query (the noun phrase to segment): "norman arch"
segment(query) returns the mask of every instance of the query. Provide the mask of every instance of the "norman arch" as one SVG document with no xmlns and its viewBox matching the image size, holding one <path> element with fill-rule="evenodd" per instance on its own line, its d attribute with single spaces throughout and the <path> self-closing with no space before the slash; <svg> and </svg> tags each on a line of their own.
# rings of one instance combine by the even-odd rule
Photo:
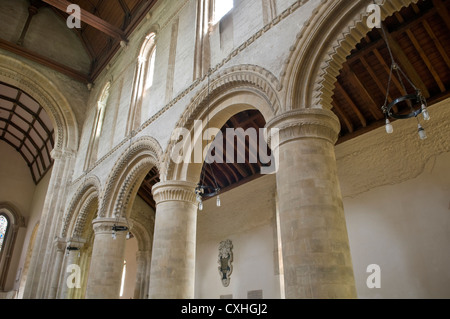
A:
<svg viewBox="0 0 450 319">
<path fill-rule="evenodd" d="M 148 137 L 135 138 L 136 142 L 133 142 L 133 136 L 131 136 L 128 145 L 112 170 L 108 178 L 104 195 L 100 205 L 99 217 L 104 218 L 129 217 L 132 202 L 146 174 L 156 165 L 159 169 L 162 150 L 159 144 L 155 139 Z"/>
<path fill-rule="evenodd" d="M 27 65 L 12 58 L 2 55 L 0 57 L 0 80 L 16 87 L 26 92 L 31 96 L 43 107 L 50 117 L 53 123 L 55 130 L 55 149 L 61 150 L 65 149 L 73 151 L 78 150 L 78 142 L 79 138 L 76 118 L 68 101 L 54 85 L 45 77 Z"/>
<path fill-rule="evenodd" d="M 367 7 L 374 1 L 344 0 L 328 0 L 322 1 L 302 30 L 298 35 L 291 54 L 283 68 L 281 83 L 285 89 L 283 100 L 286 110 L 301 108 L 317 108 L 332 109 L 331 105 L 334 87 L 337 77 L 350 52 L 366 33 L 370 30 L 366 22 L 368 16 Z M 405 6 L 418 1 L 412 0 L 386 0 L 381 6 L 381 19 L 384 20 L 388 16 Z"/>
<path fill-rule="evenodd" d="M 86 219 L 86 209 L 91 205 L 93 201 L 99 202 L 101 199 L 101 184 L 98 178 L 94 176 L 90 176 L 85 178 L 73 197 L 69 205 L 64 219 L 64 223 L 60 234 L 61 238 L 65 238 L 79 232 L 83 225 L 82 221 Z"/>
<path fill-rule="evenodd" d="M 194 137 L 195 121 L 201 120 L 203 124 L 203 129 L 210 128 L 221 128 L 230 117 L 244 110 L 257 109 L 267 122 L 281 110 L 279 99 L 275 89 L 277 82 L 276 78 L 266 70 L 256 66 L 247 65 L 233 67 L 210 79 L 209 88 L 207 83 L 192 100 L 177 124 L 175 129 L 188 129 Z M 161 169 L 161 181 L 175 180 L 197 182 L 203 163 L 199 164 L 182 163 L 176 164 L 173 160 L 177 136 L 173 136 L 165 153 L 163 162 L 166 166 Z M 198 143 L 196 139 L 193 144 Z"/>
</svg>

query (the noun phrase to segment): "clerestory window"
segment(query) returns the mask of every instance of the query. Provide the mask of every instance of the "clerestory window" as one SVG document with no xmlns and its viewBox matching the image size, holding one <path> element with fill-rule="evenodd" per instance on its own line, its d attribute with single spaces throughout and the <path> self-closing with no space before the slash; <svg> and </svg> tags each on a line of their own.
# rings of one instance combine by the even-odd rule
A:
<svg viewBox="0 0 450 319">
<path fill-rule="evenodd" d="M 215 24 L 219 22 L 223 17 L 233 9 L 234 5 L 234 0 L 212 0 L 213 10 L 213 24 Z"/>
</svg>

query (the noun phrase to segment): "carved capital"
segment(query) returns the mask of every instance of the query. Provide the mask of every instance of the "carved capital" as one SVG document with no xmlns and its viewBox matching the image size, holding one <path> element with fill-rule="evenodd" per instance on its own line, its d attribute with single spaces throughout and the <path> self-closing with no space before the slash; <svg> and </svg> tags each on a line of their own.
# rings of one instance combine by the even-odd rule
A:
<svg viewBox="0 0 450 319">
<path fill-rule="evenodd" d="M 339 120 L 332 111 L 324 109 L 298 109 L 286 112 L 272 119 L 266 126 L 272 133 L 271 137 L 269 137 L 269 141 L 273 143 L 272 148 L 275 149 L 283 144 L 293 140 L 309 138 L 310 139 L 323 139 L 333 144 L 334 145 L 337 141 L 339 132 L 341 128 Z M 279 129 L 278 133 L 279 140 L 276 142 L 273 134 L 273 129 Z"/>
<path fill-rule="evenodd" d="M 195 189 L 196 185 L 194 183 L 183 181 L 169 181 L 159 183 L 154 186 L 152 191 L 154 199 L 157 205 L 164 202 L 175 201 L 179 201 L 186 202 L 194 204 L 196 203 Z"/>
<path fill-rule="evenodd" d="M 68 247 L 82 249 L 85 244 L 86 244 L 86 240 L 82 238 L 70 238 L 72 239 L 68 240 L 67 245 Z"/>
<path fill-rule="evenodd" d="M 126 219 L 119 219 L 119 220 L 112 218 L 99 218 L 97 219 L 96 219 L 92 222 L 95 235 L 103 234 L 107 234 L 111 235 L 112 233 L 112 229 L 114 225 L 119 226 L 125 226 L 129 228 L 131 231 L 131 227 L 129 223 Z"/>
<path fill-rule="evenodd" d="M 57 251 L 64 251 L 66 247 L 67 243 L 65 239 L 58 237 L 56 237 L 53 242 L 55 247 L 56 247 Z"/>
</svg>

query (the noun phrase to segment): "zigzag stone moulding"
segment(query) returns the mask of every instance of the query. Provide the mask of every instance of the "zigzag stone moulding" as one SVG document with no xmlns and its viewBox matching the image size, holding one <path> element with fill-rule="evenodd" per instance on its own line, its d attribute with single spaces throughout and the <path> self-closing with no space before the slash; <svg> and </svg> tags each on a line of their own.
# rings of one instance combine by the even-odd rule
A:
<svg viewBox="0 0 450 319">
<path fill-rule="evenodd" d="M 274 116 L 282 111 L 281 105 L 276 88 L 278 81 L 275 76 L 268 71 L 258 66 L 252 65 L 240 65 L 225 70 L 210 80 L 209 89 L 207 84 L 192 98 L 190 104 L 182 115 L 175 128 L 188 128 L 192 126 L 195 120 L 200 119 L 202 114 L 209 113 L 214 106 L 212 102 L 208 106 L 208 101 L 217 100 L 224 95 L 240 91 L 250 91 L 264 98 L 271 109 L 272 116 Z M 163 163 L 161 172 L 161 176 L 170 180 L 172 170 L 174 165 L 170 160 L 173 148 L 177 142 L 172 139 L 163 157 Z"/>
<path fill-rule="evenodd" d="M 158 142 L 154 138 L 148 137 L 141 137 L 128 148 L 124 150 L 124 152 L 116 163 L 107 179 L 106 187 L 99 211 L 99 216 L 104 217 L 108 216 L 108 212 L 117 213 L 114 202 L 114 193 L 120 194 L 120 189 L 124 190 L 123 185 L 120 185 L 120 180 L 130 183 L 129 180 L 123 176 L 128 176 L 130 171 L 132 174 L 135 167 L 139 167 L 140 163 L 150 170 L 155 165 L 160 171 L 160 160 L 163 154 L 162 149 Z M 132 136 L 128 139 L 131 143 Z"/>
<path fill-rule="evenodd" d="M 241 52 L 243 51 L 253 43 L 265 33 L 270 30 L 280 22 L 289 16 L 309 1 L 310 0 L 297 0 L 289 7 L 274 19 L 254 34 L 213 68 L 211 69 L 211 73 L 214 74 Z M 141 132 L 173 107 L 177 103 L 186 96 L 207 79 L 207 74 L 203 78 L 199 78 L 195 81 L 187 88 L 179 94 L 152 117 L 143 123 L 137 131 L 137 134 Z M 127 141 L 127 139 L 125 139 L 95 163 L 89 172 L 91 172 L 101 163 L 121 148 Z M 275 76 L 266 70 L 261 74 L 266 76 L 277 91 L 281 91 L 283 87 L 282 83 Z M 72 184 L 76 184 L 84 176 L 79 176 Z"/>
<path fill-rule="evenodd" d="M 63 221 L 63 225 L 61 233 L 61 237 L 63 238 L 67 236 L 68 228 L 71 222 L 77 208 L 83 200 L 83 198 L 88 198 L 91 194 L 97 196 L 99 203 L 101 199 L 101 182 L 97 177 L 93 176 L 88 176 L 85 180 L 75 193 L 69 205 Z"/>
<path fill-rule="evenodd" d="M 72 237 L 75 238 L 81 238 L 85 227 L 86 225 L 86 221 L 90 212 L 92 212 L 97 206 L 98 208 L 98 198 L 95 193 L 93 194 L 92 194 L 86 199 L 84 204 L 80 210 L 74 229 Z"/>
<path fill-rule="evenodd" d="M 155 164 L 153 159 L 148 158 L 143 160 L 137 165 L 132 168 L 131 172 L 127 173 L 126 178 L 121 187 L 114 205 L 114 217 L 119 217 L 126 218 L 127 212 L 131 207 L 129 207 L 131 196 L 133 194 L 139 189 L 140 185 L 139 181 L 140 181 L 139 177 L 145 176 L 151 169 Z"/>
<path fill-rule="evenodd" d="M 369 31 L 366 21 L 368 15 L 366 7 L 374 2 L 371 0 L 322 0 L 321 4 L 314 10 L 313 14 L 297 36 L 296 43 L 292 46 L 290 55 L 283 67 L 279 80 L 286 89 L 284 100 L 288 109 L 299 108 L 320 107 L 330 109 L 336 81 L 342 67 L 351 51 Z M 419 0 L 385 0 L 381 7 L 382 20 L 404 7 Z"/>
</svg>

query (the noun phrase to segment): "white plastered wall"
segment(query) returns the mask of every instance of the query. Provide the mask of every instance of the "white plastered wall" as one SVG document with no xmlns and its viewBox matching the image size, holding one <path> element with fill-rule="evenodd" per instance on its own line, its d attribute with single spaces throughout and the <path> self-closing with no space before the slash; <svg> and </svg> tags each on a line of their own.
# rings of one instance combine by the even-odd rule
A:
<svg viewBox="0 0 450 319">
<path fill-rule="evenodd" d="M 450 275 L 448 271 L 450 264 L 450 253 L 448 248 L 450 244 L 450 134 L 449 113 L 450 99 L 431 107 L 432 121 L 423 123 L 428 133 L 428 140 L 420 141 L 417 132 L 417 123 L 415 119 L 393 123 L 395 130 L 393 135 L 387 135 L 384 128 L 380 129 L 338 146 L 336 150 L 341 185 L 343 190 L 345 211 L 358 295 L 359 298 L 450 298 Z M 367 267 L 373 263 L 381 267 L 381 288 L 368 288 L 366 281 L 373 272 L 367 272 Z"/>
<path fill-rule="evenodd" d="M 16 239 L 5 288 L 6 291 L 18 290 L 23 273 L 27 250 L 34 226 L 38 223 L 42 210 L 51 174 L 51 170 L 48 172 L 38 185 L 34 184 L 30 171 L 20 154 L 16 151 L 4 141 L 0 141 L 0 152 L 1 156 L 0 167 L 0 202 L 5 202 L 10 204 L 17 208 L 19 213 L 24 217 L 26 227 L 20 228 Z"/>
</svg>

